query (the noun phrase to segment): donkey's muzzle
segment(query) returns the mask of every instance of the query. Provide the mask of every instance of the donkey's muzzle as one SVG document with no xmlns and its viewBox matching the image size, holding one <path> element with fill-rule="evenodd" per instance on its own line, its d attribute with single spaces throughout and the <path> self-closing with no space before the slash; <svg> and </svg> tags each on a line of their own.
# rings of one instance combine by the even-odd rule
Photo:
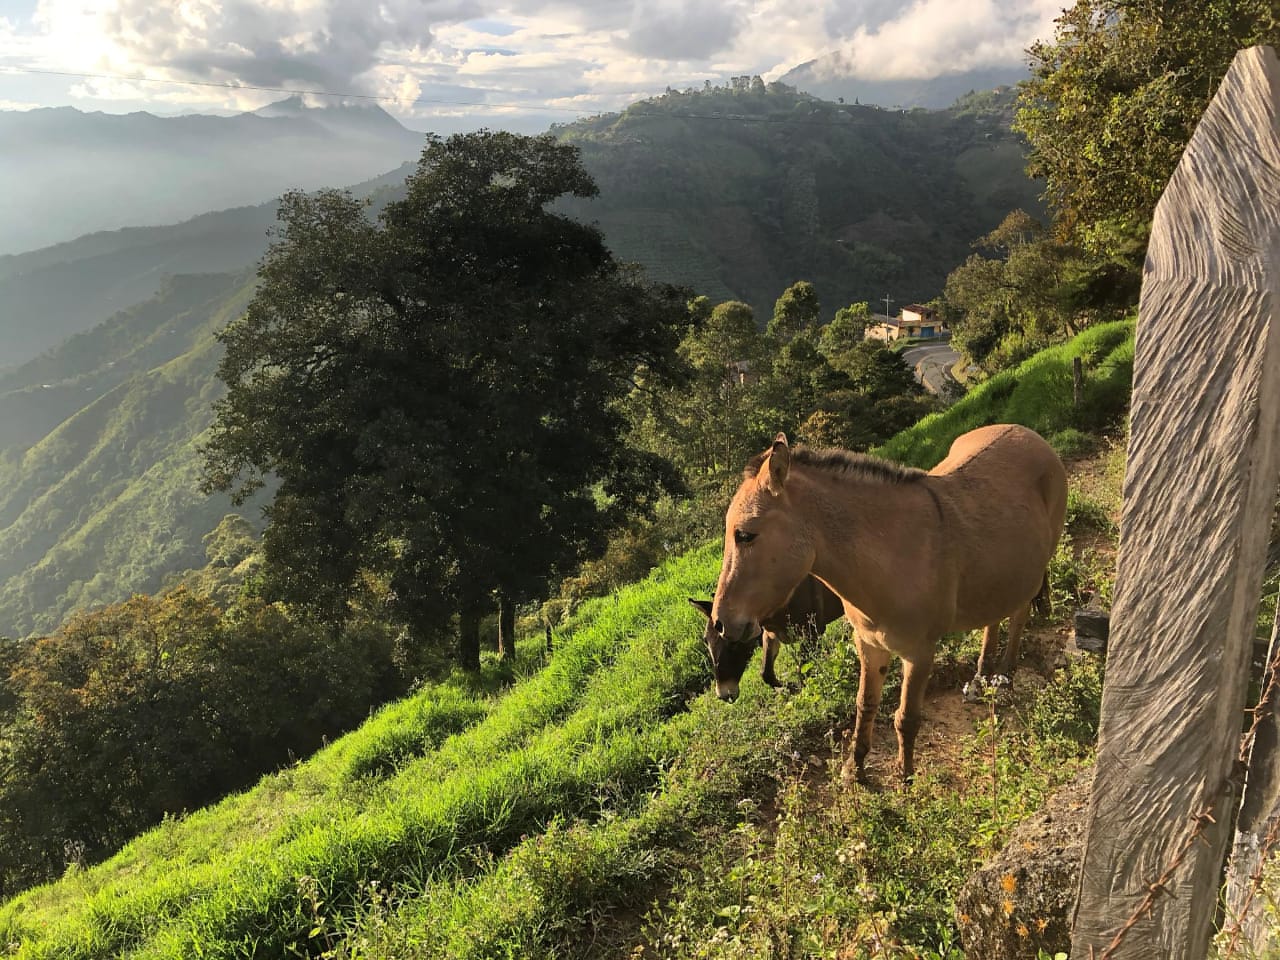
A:
<svg viewBox="0 0 1280 960">
<path fill-rule="evenodd" d="M 716 682 L 715 687 L 718 699 L 727 703 L 733 703 L 739 698 L 739 686 L 735 681 L 734 683 L 724 682 L 726 683 Z"/>
</svg>

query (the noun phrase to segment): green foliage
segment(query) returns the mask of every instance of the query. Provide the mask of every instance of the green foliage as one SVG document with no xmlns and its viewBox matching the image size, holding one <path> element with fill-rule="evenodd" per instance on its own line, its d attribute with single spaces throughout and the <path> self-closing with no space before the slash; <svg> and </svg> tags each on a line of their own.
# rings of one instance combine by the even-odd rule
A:
<svg viewBox="0 0 1280 960">
<path fill-rule="evenodd" d="M 1280 21 L 1271 0 L 1217 0 L 1209 4 L 1114 0 L 1081 0 L 1062 14 L 1053 40 L 1036 42 L 1030 49 L 1033 78 L 1022 88 L 1017 126 L 1031 144 L 1030 173 L 1045 180 L 1048 198 L 1064 233 L 1098 251 L 1120 251 L 1113 239 L 1141 237 L 1149 226 L 1154 208 L 1196 124 L 1238 49 L 1256 44 L 1280 42 Z"/>
<path fill-rule="evenodd" d="M 1133 358 L 1133 320 L 1126 320 L 1091 327 L 1065 343 L 1046 349 L 1016 368 L 1004 371 L 977 386 L 944 412 L 930 415 L 881 446 L 877 454 L 925 469 L 942 460 L 954 439 L 968 430 L 991 423 L 1014 422 L 1026 425 L 1048 437 L 1069 428 L 1096 433 L 1120 424 L 1127 410 Z M 1081 407 L 1073 407 L 1072 359 L 1081 357 L 1085 382 Z"/>
<path fill-rule="evenodd" d="M 161 295 L 0 380 L 0 422 L 10 446 L 0 453 L 0 636 L 52 631 L 74 610 L 120 600 L 135 592 L 156 591 L 173 572 L 204 565 L 202 538 L 229 511 L 229 499 L 199 494 L 197 441 L 210 422 L 218 348 L 212 333 L 247 303 L 252 290 L 245 276 L 173 278 Z"/>
<path fill-rule="evenodd" d="M 602 189 L 597 200 L 564 202 L 564 207 L 587 221 L 598 223 L 618 257 L 641 264 L 655 278 L 685 284 L 717 300 L 742 300 L 763 320 L 770 317 L 778 294 L 801 276 L 812 282 L 820 301 L 846 304 L 889 292 L 903 301 L 928 299 L 940 289 L 949 268 L 963 259 L 973 238 L 995 227 L 1010 207 L 1036 208 L 1036 187 L 1023 173 L 1024 149 L 1010 133 L 1008 110 L 891 111 L 865 106 L 825 102 L 783 86 L 769 85 L 763 90 L 712 89 L 668 92 L 620 112 L 552 128 L 557 135 L 582 147 L 584 164 Z"/>
<path fill-rule="evenodd" d="M 1090 300 L 1085 275 L 1093 269 L 1094 257 L 1049 235 L 1040 223 L 1022 211 L 1011 212 L 996 230 L 977 241 L 975 246 L 989 250 L 993 256 L 974 254 L 949 274 L 940 306 L 953 331 L 953 344 L 974 364 L 979 364 L 991 373 L 1017 365 L 1064 336 L 1071 335 L 1091 323 L 1119 318 L 1137 296 L 1137 285 L 1123 286 L 1113 297 Z"/>
<path fill-rule="evenodd" d="M 818 348 L 829 360 L 863 340 L 870 313 L 868 302 L 863 301 L 850 304 L 837 310 L 831 322 L 823 327 Z"/>
<path fill-rule="evenodd" d="M 7 721 L 0 729 L 0 892 L 56 875 L 69 860 L 94 862 L 104 857 L 142 829 L 223 796 L 290 758 L 316 750 L 324 737 L 354 726 L 371 706 L 403 692 L 408 684 L 394 663 L 394 640 L 381 625 L 354 622 L 341 634 L 290 618 L 283 610 L 253 600 L 224 613 L 205 598 L 180 589 L 158 598 L 143 596 L 74 619 L 53 635 L 20 646 L 6 674 Z"/>
<path fill-rule="evenodd" d="M 766 329 L 766 335 L 784 343 L 791 341 L 802 331 L 814 329 L 818 326 L 820 307 L 816 291 L 809 281 L 799 281 L 786 289 L 776 302 L 772 317 Z"/>
<path fill-rule="evenodd" d="M 494 593 L 517 602 L 534 598 L 553 580 L 604 549 L 607 533 L 678 487 L 665 459 L 633 450 L 622 441 L 624 420 L 613 407 L 639 369 L 655 385 L 680 376 L 676 344 L 687 313 L 677 290 L 652 286 L 613 261 L 598 231 L 545 209 L 561 195 L 592 196 L 597 191 L 572 147 L 551 139 L 483 132 L 430 141 L 404 199 L 388 204 L 375 225 L 352 197 L 334 192 L 286 195 L 281 207 L 282 234 L 262 264 L 260 285 L 247 312 L 220 336 L 227 349 L 218 374 L 227 386 L 206 451 L 207 488 L 252 492 L 269 472 L 280 480 L 263 538 L 264 590 L 339 623 L 372 574 L 389 582 L 388 604 L 419 640 L 439 636 L 453 610 L 461 615 L 462 662 L 478 668 L 476 621 Z"/>
<path fill-rule="evenodd" d="M 674 461 L 692 498 L 688 505 L 664 504 L 655 522 L 632 525 L 608 550 L 618 568 L 637 571 L 636 562 L 701 542 L 718 530 L 724 503 L 736 485 L 743 464 L 781 431 L 808 445 L 866 449 L 910 425 L 939 405 L 918 383 L 900 355 L 879 342 L 861 339 L 869 310 L 865 302 L 842 308 L 828 324 L 819 324 L 820 308 L 812 284 L 798 281 L 781 295 L 767 334 L 761 336 L 750 307 L 735 300 L 712 306 L 705 296 L 689 304 L 691 325 L 678 349 L 693 370 L 690 380 L 671 389 L 640 382 L 625 402 L 633 444 Z M 621 581 L 599 565 L 589 565 L 582 574 L 564 581 L 561 596 L 600 592 Z"/>
</svg>

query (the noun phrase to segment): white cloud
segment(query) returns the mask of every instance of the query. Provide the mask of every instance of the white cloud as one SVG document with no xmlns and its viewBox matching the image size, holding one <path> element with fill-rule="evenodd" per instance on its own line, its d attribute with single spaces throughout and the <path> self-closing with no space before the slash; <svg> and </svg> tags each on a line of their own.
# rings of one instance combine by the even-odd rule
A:
<svg viewBox="0 0 1280 960">
<path fill-rule="evenodd" d="M 949 0 L 918 0 L 898 16 L 873 28 L 860 27 L 837 48 L 837 56 L 825 64 L 828 73 L 875 79 L 908 79 L 923 78 L 987 67 L 1013 65 L 1025 60 L 1024 51 L 1034 39 L 1052 36 L 1054 19 L 1061 13 L 1062 0 L 968 0 L 962 4 Z"/>
<path fill-rule="evenodd" d="M 5 63 L 81 73 L 378 95 L 396 99 L 386 106 L 403 116 L 427 117 L 477 102 L 591 112 L 619 107 L 639 96 L 745 73 L 775 78 L 797 64 L 838 50 L 837 71 L 882 77 L 928 76 L 994 64 L 1017 64 L 1032 38 L 1049 35 L 1062 0 L 917 0 L 905 8 L 895 0 L 378 0 L 126 0 L 40 0 L 30 25 L 0 20 L 0 69 Z M 220 109 L 249 109 L 275 97 L 266 92 L 88 78 L 63 84 L 79 100 L 162 102 Z M 549 109 L 546 120 L 567 118 Z"/>
</svg>

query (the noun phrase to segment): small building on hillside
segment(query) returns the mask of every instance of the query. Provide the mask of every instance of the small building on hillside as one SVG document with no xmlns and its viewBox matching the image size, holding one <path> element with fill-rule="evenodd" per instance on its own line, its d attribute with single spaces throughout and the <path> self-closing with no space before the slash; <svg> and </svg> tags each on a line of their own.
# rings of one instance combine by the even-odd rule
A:
<svg viewBox="0 0 1280 960">
<path fill-rule="evenodd" d="M 896 318 L 880 314 L 870 316 L 864 339 L 894 341 L 905 338 L 910 339 L 926 339 L 948 335 L 949 331 L 934 308 L 919 304 L 908 304 Z"/>
</svg>

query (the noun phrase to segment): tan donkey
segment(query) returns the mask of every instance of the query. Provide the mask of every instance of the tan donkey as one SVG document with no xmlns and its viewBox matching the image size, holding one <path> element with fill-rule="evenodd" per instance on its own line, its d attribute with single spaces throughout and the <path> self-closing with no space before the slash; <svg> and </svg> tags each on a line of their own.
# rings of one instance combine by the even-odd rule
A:
<svg viewBox="0 0 1280 960">
<path fill-rule="evenodd" d="M 763 622 L 782 607 L 810 573 L 836 592 L 854 629 L 860 665 L 853 771 L 861 780 L 889 660 L 896 653 L 904 660 L 901 701 L 895 717 L 901 774 L 908 779 L 914 774 L 914 744 L 937 643 L 944 633 L 985 627 L 977 675 L 1011 677 L 1018 661 L 1020 638 L 1033 601 L 1046 586 L 1046 569 L 1062 532 L 1066 503 L 1066 473 L 1057 454 L 1037 433 L 1019 425 L 994 425 L 957 437 L 946 458 L 928 473 L 847 451 L 791 449 L 784 434 L 748 464 L 727 512 L 723 560 L 711 615 L 713 663 L 741 645 L 757 643 Z M 1009 640 L 997 669 L 995 663 L 1000 621 L 1009 618 Z M 734 693 L 716 685 L 721 697 Z"/>
</svg>

